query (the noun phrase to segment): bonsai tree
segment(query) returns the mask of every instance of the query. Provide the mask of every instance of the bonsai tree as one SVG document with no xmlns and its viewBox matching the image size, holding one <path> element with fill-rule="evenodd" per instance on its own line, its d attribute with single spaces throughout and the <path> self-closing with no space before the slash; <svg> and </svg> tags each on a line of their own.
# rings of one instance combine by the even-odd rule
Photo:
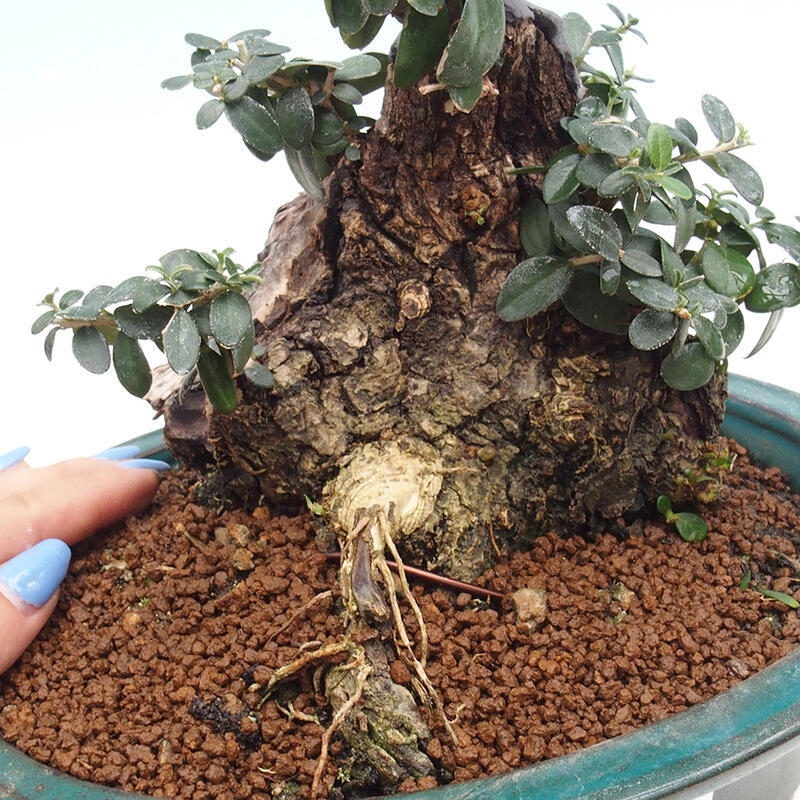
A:
<svg viewBox="0 0 800 800">
<path fill-rule="evenodd" d="M 785 309 L 800 302 L 800 230 L 777 222 L 764 206 L 762 180 L 738 153 L 750 140 L 723 102 L 709 94 L 702 99 L 703 134 L 689 120 L 651 121 L 638 100 L 635 75 L 625 67 L 621 43 L 638 21 L 610 5 L 614 22 L 595 31 L 580 15 L 557 16 L 515 0 L 326 0 L 326 12 L 349 46 L 363 51 L 391 14 L 403 26 L 391 55 L 363 52 L 341 62 L 292 57 L 262 29 L 243 31 L 221 40 L 190 33 L 191 71 L 163 82 L 169 90 L 191 85 L 208 94 L 195 119 L 201 130 L 225 117 L 257 159 L 269 160 L 282 151 L 305 192 L 278 212 L 257 266 L 243 268 L 225 250 L 210 254 L 178 249 L 161 258 L 152 276 L 47 299 L 34 331 L 47 330 L 47 354 L 59 330 L 71 329 L 74 355 L 93 373 L 114 367 L 125 389 L 147 398 L 165 417 L 165 438 L 175 454 L 206 473 L 202 492 L 216 503 L 269 504 L 293 511 L 311 505 L 321 530 L 337 538 L 342 554 L 341 591 L 351 635 L 337 646 L 312 651 L 274 676 L 266 691 L 306 666 L 351 655 L 346 666 L 330 666 L 325 680 L 335 727 L 347 737 L 364 785 L 386 789 L 433 769 L 423 750 L 428 728 L 405 690 L 392 681 L 388 666 L 395 648 L 411 669 L 423 700 L 442 711 L 425 672 L 426 628 L 419 617 L 414 636 L 406 630 L 385 555 L 468 581 L 483 572 L 503 548 L 522 547 L 541 531 L 613 529 L 670 493 L 675 477 L 699 462 L 702 443 L 716 434 L 724 411 L 726 359 L 743 338 L 743 307 L 768 315 L 761 348 Z M 356 110 L 365 92 L 385 88 L 381 119 L 362 118 Z M 150 339 L 163 351 L 171 370 L 151 370 L 140 344 Z M 764 244 L 782 247 L 788 260 L 769 264 Z M 413 597 L 401 580 L 403 600 L 415 609 Z"/>
</svg>

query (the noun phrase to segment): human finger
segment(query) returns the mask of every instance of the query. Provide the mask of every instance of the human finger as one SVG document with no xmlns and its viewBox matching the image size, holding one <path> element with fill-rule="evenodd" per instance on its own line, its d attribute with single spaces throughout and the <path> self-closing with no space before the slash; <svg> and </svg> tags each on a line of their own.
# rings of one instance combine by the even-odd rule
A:
<svg viewBox="0 0 800 800">
<path fill-rule="evenodd" d="M 6 561 L 17 553 L 47 538 L 58 538 L 71 545 L 95 531 L 141 510 L 151 502 L 159 483 L 158 470 L 169 468 L 165 463 L 146 459 L 137 459 L 116 463 L 105 459 L 79 458 L 40 468 L 19 470 L 14 469 L 0 473 L 0 517 L 3 521 L 3 534 L 0 538 L 0 562 Z"/>
<path fill-rule="evenodd" d="M 0 666 L 0 675 L 13 664 L 36 636 L 54 610 L 57 599 L 58 588 L 66 573 L 70 559 L 70 549 L 63 541 L 56 539 L 47 539 L 21 552 L 0 566 Z"/>
</svg>

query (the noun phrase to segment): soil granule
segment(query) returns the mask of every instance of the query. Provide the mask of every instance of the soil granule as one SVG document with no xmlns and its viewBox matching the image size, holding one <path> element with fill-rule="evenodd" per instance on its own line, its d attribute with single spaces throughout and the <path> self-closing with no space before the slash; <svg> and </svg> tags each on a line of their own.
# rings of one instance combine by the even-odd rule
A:
<svg viewBox="0 0 800 800">
<path fill-rule="evenodd" d="M 279 517 L 268 510 L 217 512 L 190 501 L 195 475 L 178 473 L 165 478 L 151 510 L 77 548 L 55 613 L 46 630 L 0 683 L 0 734 L 32 757 L 79 778 L 161 797 L 217 800 L 308 797 L 330 711 L 315 687 L 313 666 L 262 703 L 260 687 L 310 643 L 335 642 L 342 634 L 336 590 L 336 564 L 322 552 L 309 517 Z M 518 622 L 510 599 L 497 602 L 416 582 L 413 590 L 427 625 L 430 648 L 428 672 L 462 741 L 456 748 L 434 719 L 427 752 L 437 767 L 437 778 L 409 780 L 400 788 L 410 790 L 498 773 L 560 755 L 630 731 L 709 699 L 793 650 L 800 641 L 799 612 L 756 591 L 764 588 L 800 596 L 800 504 L 777 471 L 753 468 L 738 445 L 726 443 L 738 456 L 716 502 L 700 509 L 711 533 L 700 544 L 683 542 L 673 527 L 654 519 L 635 524 L 624 538 L 603 533 L 591 541 L 552 534 L 535 539 L 529 552 L 510 554 L 477 582 L 508 596 L 523 587 L 547 590 L 548 614 L 539 631 Z M 343 744 L 333 736 L 326 776 L 328 787 L 335 781 Z M 391 666 L 394 680 L 411 685 L 408 669 L 399 661 Z"/>
</svg>

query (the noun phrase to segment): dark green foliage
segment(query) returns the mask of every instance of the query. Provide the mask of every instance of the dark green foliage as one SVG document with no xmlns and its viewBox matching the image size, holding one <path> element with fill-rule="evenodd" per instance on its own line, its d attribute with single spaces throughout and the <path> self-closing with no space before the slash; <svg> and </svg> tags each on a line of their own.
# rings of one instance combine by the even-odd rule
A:
<svg viewBox="0 0 800 800">
<path fill-rule="evenodd" d="M 800 302 L 800 231 L 774 222 L 771 212 L 760 207 L 765 190 L 757 172 L 734 151 L 750 144 L 748 136 L 722 101 L 709 94 L 701 99 L 702 114 L 714 140 L 708 150 L 699 149 L 699 133 L 687 119 L 677 118 L 672 126 L 648 120 L 630 83 L 638 78 L 625 68 L 620 43 L 624 33 L 636 33 L 636 20 L 609 6 L 620 23 L 594 32 L 586 19 L 575 13 L 565 15 L 566 36 L 588 92 L 562 126 L 571 141 L 546 164 L 541 199 L 532 197 L 520 212 L 520 241 L 529 258 L 512 270 L 498 298 L 498 313 L 504 320 L 519 320 L 560 299 L 576 320 L 602 331 L 626 335 L 638 350 L 663 350 L 661 375 L 672 388 L 689 391 L 707 383 L 743 338 L 744 320 L 740 307 L 772 315 L 754 352 L 766 345 L 784 309 Z M 729 189 L 696 188 L 691 170 L 700 164 L 729 182 Z M 791 260 L 767 265 L 763 239 L 784 249 Z M 612 69 L 602 70 L 587 64 L 585 58 L 594 47 L 606 53 Z"/>
<path fill-rule="evenodd" d="M 192 73 L 163 80 L 162 87 L 175 90 L 191 85 L 213 96 L 200 106 L 196 118 L 197 128 L 206 129 L 224 115 L 254 156 L 266 161 L 284 149 L 291 170 L 304 189 L 319 202 L 324 198 L 321 181 L 328 169 L 326 157 L 344 154 L 357 157 L 357 151 L 350 151 L 351 141 L 357 132 L 371 125 L 373 120 L 357 116 L 354 106 L 360 103 L 365 93 L 383 86 L 388 59 L 380 54 L 361 54 L 342 61 L 319 61 L 301 58 L 286 59 L 287 48 L 268 40 L 269 31 L 260 29 L 241 32 L 223 41 L 194 34 L 187 35 L 186 42 L 196 48 L 191 56 Z M 358 46 L 366 45 L 371 38 L 359 37 L 362 27 L 377 32 L 382 12 L 367 11 L 361 1 L 335 0 L 329 10 L 339 20 L 342 36 L 358 38 Z M 381 9 L 391 4 L 391 0 L 371 0 L 369 6 Z"/>
<path fill-rule="evenodd" d="M 705 94 L 700 107 L 714 143 L 702 150 L 695 125 L 680 116 L 672 125 L 648 120 L 632 83 L 640 79 L 625 67 L 621 44 L 625 33 L 639 35 L 636 19 L 609 5 L 618 23 L 595 31 L 579 13 L 565 15 L 565 36 L 587 90 L 571 117 L 562 120 L 566 144 L 547 164 L 511 169 L 510 173 L 544 172 L 541 197 L 531 197 L 521 210 L 520 239 L 527 258 L 511 271 L 498 297 L 497 312 L 506 321 L 519 321 L 560 301 L 579 322 L 606 333 L 625 336 L 636 349 L 662 351 L 662 377 L 673 388 L 689 391 L 705 384 L 739 344 L 745 328 L 741 307 L 771 315 L 754 353 L 768 342 L 785 308 L 800 304 L 800 231 L 779 222 L 762 206 L 764 191 L 759 174 L 735 152 L 751 143 L 722 100 Z M 178 249 L 161 258 L 154 277 L 131 277 L 115 287 L 98 286 L 86 295 L 74 290 L 44 298 L 45 312 L 33 323 L 33 333 L 47 332 L 43 348 L 50 359 L 57 331 L 70 328 L 75 357 L 90 372 L 104 372 L 112 363 L 123 386 L 135 395 L 147 393 L 151 374 L 139 340 L 151 340 L 178 374 L 192 375 L 196 368 L 214 405 L 230 411 L 236 403 L 235 376 L 243 375 L 262 388 L 272 386 L 272 375 L 253 358 L 254 330 L 249 308 L 240 292 L 257 279 L 254 268 L 242 269 L 225 252 L 210 254 Z M 193 49 L 190 73 L 165 80 L 161 85 L 172 90 L 192 85 L 209 95 L 196 114 L 197 127 L 205 130 L 224 115 L 256 158 L 266 161 L 282 150 L 297 181 L 316 201 L 324 201 L 322 179 L 336 158 L 360 159 L 358 134 L 374 122 L 355 113 L 364 95 L 385 85 L 389 56 L 364 52 L 339 62 L 287 57 L 288 48 L 270 41 L 267 29 L 249 29 L 223 40 L 192 33 L 184 38 Z M 349 47 L 366 48 L 390 14 L 403 22 L 393 72 L 396 85 L 412 91 L 448 91 L 452 106 L 469 112 L 484 94 L 488 73 L 498 61 L 505 34 L 504 0 L 324 0 L 328 16 Z M 696 185 L 692 170 L 699 166 L 727 182 L 724 189 Z M 763 240 L 784 250 L 789 259 L 768 264 Z M 585 62 L 591 50 L 603 50 L 609 65 L 603 70 Z"/>
<path fill-rule="evenodd" d="M 243 375 L 260 388 L 271 388 L 273 376 L 256 359 L 254 328 L 250 307 L 240 292 L 258 282 L 259 263 L 244 269 L 230 258 L 230 250 L 216 251 L 212 254 L 183 249 L 165 254 L 150 270 L 159 276 L 155 279 L 142 276 L 130 277 L 115 287 L 105 286 L 97 287 L 84 296 L 80 291 L 65 292 L 58 300 L 55 292 L 48 295 L 41 303 L 49 308 L 33 324 L 32 333 L 40 333 L 49 328 L 45 343 L 45 352 L 50 359 L 56 333 L 63 329 L 72 329 L 72 350 L 80 365 L 92 373 L 106 372 L 112 363 L 120 383 L 133 395 L 143 397 L 151 387 L 151 370 L 139 341 L 148 339 L 164 354 L 171 369 L 181 375 L 191 375 L 196 369 L 210 401 L 221 412 L 228 413 L 236 407 L 237 395 L 234 377 Z"/>
<path fill-rule="evenodd" d="M 367 93 L 384 86 L 389 58 L 379 53 L 364 53 L 340 62 L 285 57 L 288 48 L 270 41 L 267 29 L 244 30 L 224 40 L 191 33 L 184 38 L 193 48 L 190 73 L 163 80 L 162 86 L 173 91 L 191 85 L 213 96 L 196 113 L 197 128 L 206 130 L 224 114 L 256 158 L 268 160 L 284 149 L 290 169 L 304 189 L 319 202 L 324 198 L 321 181 L 329 169 L 326 158 L 343 155 L 357 160 L 356 133 L 372 125 L 373 120 L 359 116 L 354 109 Z M 504 0 L 468 0 L 457 6 L 438 0 L 414 0 L 406 4 L 395 0 L 324 0 L 328 16 L 349 47 L 363 49 L 375 38 L 388 14 L 397 16 L 402 22 L 393 75 L 397 87 L 410 87 L 435 71 L 437 87 L 448 91 L 455 106 L 465 111 L 471 110 L 484 92 L 484 76 L 497 63 L 505 34 Z"/>
</svg>

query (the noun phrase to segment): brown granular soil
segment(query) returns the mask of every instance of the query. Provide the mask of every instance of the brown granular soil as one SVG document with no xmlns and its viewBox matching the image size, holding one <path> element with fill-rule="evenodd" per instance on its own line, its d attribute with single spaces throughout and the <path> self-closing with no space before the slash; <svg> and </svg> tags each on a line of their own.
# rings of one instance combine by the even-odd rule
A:
<svg viewBox="0 0 800 800">
<path fill-rule="evenodd" d="M 335 592 L 314 598 L 336 586 L 336 564 L 323 554 L 307 517 L 274 517 L 267 509 L 219 514 L 190 501 L 193 476 L 179 473 L 165 480 L 150 511 L 76 549 L 57 611 L 44 634 L 0 681 L 0 734 L 34 758 L 83 779 L 168 798 L 211 799 L 308 797 L 330 711 L 315 690 L 311 668 L 261 705 L 260 686 L 311 642 L 335 642 L 342 633 Z M 711 532 L 702 543 L 689 544 L 658 520 L 639 522 L 624 539 L 602 534 L 593 541 L 549 535 L 535 539 L 529 552 L 511 554 L 478 582 L 507 595 L 524 586 L 546 590 L 549 608 L 546 624 L 534 633 L 517 624 L 511 600 L 492 602 L 419 583 L 413 588 L 427 625 L 431 653 L 428 672 L 462 741 L 456 748 L 435 720 L 427 752 L 437 766 L 437 779 L 409 780 L 401 789 L 422 788 L 502 772 L 576 750 L 674 714 L 723 691 L 791 651 L 800 642 L 800 616 L 785 604 L 763 597 L 756 587 L 799 595 L 800 504 L 776 470 L 756 471 L 736 444 L 727 443 L 739 456 L 725 478 L 720 501 L 701 510 Z M 334 737 L 325 777 L 332 785 L 343 745 Z M 391 668 L 395 681 L 410 683 L 409 671 L 398 661 Z M 739 587 L 747 571 L 751 577 L 748 589 Z"/>
</svg>

